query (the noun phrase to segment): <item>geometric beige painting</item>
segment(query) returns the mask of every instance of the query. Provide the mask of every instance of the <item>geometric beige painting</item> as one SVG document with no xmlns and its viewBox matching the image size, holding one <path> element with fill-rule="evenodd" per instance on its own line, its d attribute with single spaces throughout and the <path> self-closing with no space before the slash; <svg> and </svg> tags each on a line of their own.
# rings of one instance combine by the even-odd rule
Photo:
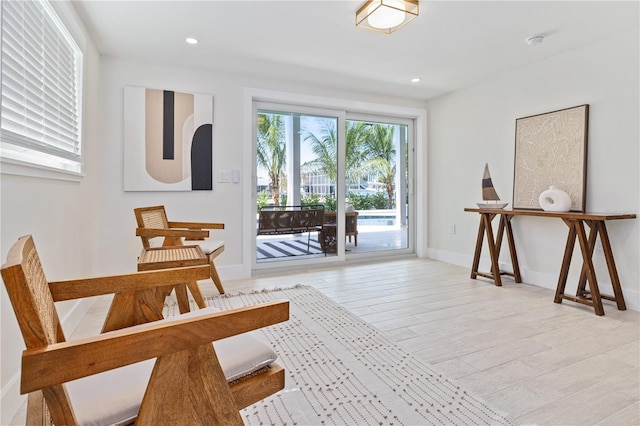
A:
<svg viewBox="0 0 640 426">
<path fill-rule="evenodd" d="M 213 98 L 211 94 L 189 93 L 140 87 L 124 86 L 124 191 L 178 191 L 213 190 Z"/>
<path fill-rule="evenodd" d="M 586 203 L 586 172 L 587 160 L 588 104 L 575 107 L 517 119 L 516 124 L 513 209 L 541 209 L 538 198 L 542 192 L 548 189 L 550 185 L 554 185 L 570 195 L 572 203 L 571 211 L 584 212 Z"/>
</svg>

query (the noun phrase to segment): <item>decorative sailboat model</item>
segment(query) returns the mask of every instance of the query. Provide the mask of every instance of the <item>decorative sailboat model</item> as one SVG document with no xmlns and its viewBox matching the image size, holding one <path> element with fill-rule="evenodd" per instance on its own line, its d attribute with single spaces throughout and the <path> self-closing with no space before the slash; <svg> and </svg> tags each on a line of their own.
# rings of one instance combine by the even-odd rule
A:
<svg viewBox="0 0 640 426">
<path fill-rule="evenodd" d="M 484 169 L 482 181 L 482 189 L 483 203 L 477 203 L 479 208 L 492 209 L 502 209 L 508 205 L 508 203 L 499 203 L 500 199 L 497 193 L 494 188 L 491 177 L 489 172 L 488 163 L 486 163 Z"/>
</svg>

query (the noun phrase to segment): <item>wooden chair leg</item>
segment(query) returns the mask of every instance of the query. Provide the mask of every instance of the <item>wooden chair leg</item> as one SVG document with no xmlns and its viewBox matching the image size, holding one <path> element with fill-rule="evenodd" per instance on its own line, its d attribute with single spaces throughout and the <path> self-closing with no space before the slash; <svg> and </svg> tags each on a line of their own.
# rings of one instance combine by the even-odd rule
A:
<svg viewBox="0 0 640 426">
<path fill-rule="evenodd" d="M 50 426 L 52 423 L 42 391 L 37 391 L 28 394 L 26 421 L 26 426 Z"/>
<path fill-rule="evenodd" d="M 212 345 L 208 344 L 195 349 L 178 352 L 158 358 L 137 419 L 137 424 L 170 425 L 243 425 L 242 419 L 223 373 Z M 199 407 L 197 413 L 194 407 Z"/>
<path fill-rule="evenodd" d="M 42 394 L 45 401 L 49 400 L 44 411 L 46 418 L 49 412 L 51 419 L 54 424 L 67 425 L 77 425 L 78 423 L 73 410 L 69 403 L 69 399 L 66 388 L 61 384 L 42 389 Z M 51 403 L 51 401 L 56 401 L 57 403 Z"/>
<path fill-rule="evenodd" d="M 219 276 L 213 260 L 214 259 L 210 260 L 210 267 L 211 277 L 216 287 L 220 294 L 224 294 L 224 292 L 225 292 L 223 287 L 222 282 Z"/>
<path fill-rule="evenodd" d="M 192 295 L 197 306 L 201 309 L 206 307 L 206 303 L 203 297 L 198 284 L 197 282 L 189 282 L 188 284 L 187 282 L 187 287 Z"/>
<path fill-rule="evenodd" d="M 166 292 L 166 287 L 159 292 L 147 290 L 119 293 L 115 294 L 105 320 L 101 333 L 107 332 L 162 319 L 162 313 L 164 301 L 164 297 L 158 297 Z"/>
<path fill-rule="evenodd" d="M 187 289 L 185 284 L 180 284 L 175 286 L 175 292 L 178 305 L 180 313 L 182 314 L 190 312 L 190 307 L 188 295 L 187 293 Z"/>
</svg>

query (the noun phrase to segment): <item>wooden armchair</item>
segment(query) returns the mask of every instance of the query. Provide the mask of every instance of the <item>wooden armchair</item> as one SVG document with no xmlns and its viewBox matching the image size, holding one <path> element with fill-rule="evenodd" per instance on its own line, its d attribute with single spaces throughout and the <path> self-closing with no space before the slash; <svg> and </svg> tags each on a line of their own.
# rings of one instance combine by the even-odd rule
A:
<svg viewBox="0 0 640 426">
<path fill-rule="evenodd" d="M 210 268 L 210 276 L 220 294 L 224 294 L 224 289 L 213 260 L 224 251 L 224 241 L 206 240 L 209 236 L 207 229 L 224 229 L 224 224 L 220 223 L 178 222 L 168 221 L 164 206 L 153 206 L 133 209 L 137 223 L 136 235 L 141 237 L 143 248 L 153 247 L 153 238 L 163 238 L 162 243 L 156 245 L 169 246 L 178 246 L 183 245 L 183 241 L 196 241 L 209 260 Z M 202 298 L 195 295 L 196 301 Z M 188 287 L 194 292 L 193 286 Z"/>
<path fill-rule="evenodd" d="M 151 294 L 154 287 L 198 278 L 208 274 L 208 265 L 71 281 L 47 282 L 32 237 L 26 236 L 20 238 L 11 248 L 1 273 L 26 345 L 22 358 L 21 393 L 28 393 L 27 424 L 44 424 L 48 414 L 56 425 L 99 424 L 184 425 L 243 424 L 239 410 L 260 400 L 284 387 L 284 371 L 269 355 L 261 361 L 253 359 L 238 367 L 238 353 L 270 352 L 270 347 L 244 332 L 288 320 L 288 301 L 276 302 L 221 312 L 209 308 L 76 341 L 66 341 L 54 302 L 120 292 L 133 292 L 140 295 Z M 137 302 L 140 323 L 150 311 L 152 318 L 157 308 L 157 299 L 140 297 Z M 229 381 L 249 371 L 249 364 L 259 368 L 245 380 Z"/>
</svg>

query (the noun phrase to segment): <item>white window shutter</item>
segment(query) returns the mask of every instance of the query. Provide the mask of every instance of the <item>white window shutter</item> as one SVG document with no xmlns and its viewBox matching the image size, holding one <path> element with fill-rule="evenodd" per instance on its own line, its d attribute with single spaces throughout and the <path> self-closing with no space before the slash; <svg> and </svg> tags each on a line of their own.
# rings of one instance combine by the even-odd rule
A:
<svg viewBox="0 0 640 426">
<path fill-rule="evenodd" d="M 79 173 L 82 165 L 80 99 L 82 76 L 82 52 L 62 23 L 49 3 L 45 1 L 26 1 L 2 0 L 2 8 L 1 91 L 2 97 L 0 121 L 2 155 L 13 159 Z"/>
</svg>

